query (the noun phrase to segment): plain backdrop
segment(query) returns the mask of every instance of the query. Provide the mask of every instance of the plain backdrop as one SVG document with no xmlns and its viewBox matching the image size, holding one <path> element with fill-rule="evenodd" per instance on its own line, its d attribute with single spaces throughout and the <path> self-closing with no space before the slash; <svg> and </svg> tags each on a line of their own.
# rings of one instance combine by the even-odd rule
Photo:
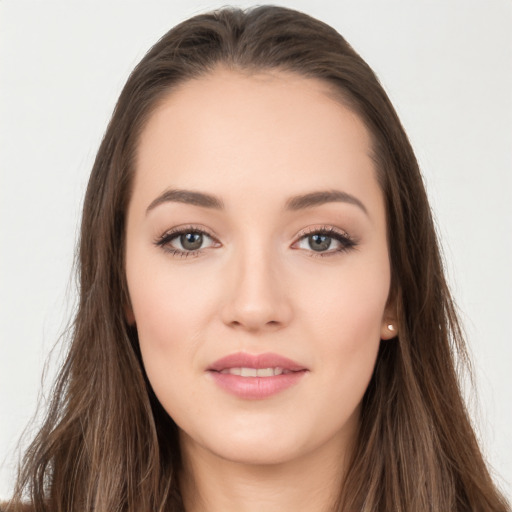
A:
<svg viewBox="0 0 512 512">
<path fill-rule="evenodd" d="M 191 15 L 223 5 L 209 1 L 79 1 L 69 0 L 49 1 L 0 0 L 0 497 L 6 498 L 14 478 L 18 439 L 39 404 L 44 408 L 41 380 L 46 360 L 71 316 L 75 303 L 72 265 L 83 194 L 95 154 L 118 94 L 132 68 L 156 40 L 175 24 Z M 277 3 L 302 10 L 336 27 L 375 70 L 395 105 L 419 158 L 442 240 L 449 279 L 466 328 L 475 367 L 478 399 L 468 391 L 469 406 L 479 435 L 498 482 L 508 496 L 512 496 L 512 341 L 510 333 L 512 314 L 512 2 L 508 0 L 390 0 L 310 1 L 290 0 Z M 45 379 L 47 393 L 64 346 L 57 345 Z M 252 2 L 234 2 L 248 7 Z"/>
</svg>

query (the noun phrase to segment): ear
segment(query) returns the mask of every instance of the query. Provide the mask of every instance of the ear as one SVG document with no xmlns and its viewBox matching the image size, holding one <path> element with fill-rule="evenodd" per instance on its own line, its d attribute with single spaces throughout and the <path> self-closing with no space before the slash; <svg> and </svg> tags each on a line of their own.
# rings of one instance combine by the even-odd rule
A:
<svg viewBox="0 0 512 512">
<path fill-rule="evenodd" d="M 389 340 L 397 336 L 398 332 L 398 327 L 396 323 L 390 320 L 385 319 L 383 322 L 381 329 L 381 339 L 384 340 Z"/>
<path fill-rule="evenodd" d="M 382 340 L 389 340 L 396 337 L 398 334 L 398 317 L 397 312 L 396 303 L 394 299 L 390 299 L 385 309 L 381 325 L 381 332 L 380 336 Z"/>
<path fill-rule="evenodd" d="M 126 320 L 128 324 L 128 325 L 133 326 L 135 325 L 135 317 L 131 305 L 127 304 L 124 307 L 124 311 Z"/>
</svg>

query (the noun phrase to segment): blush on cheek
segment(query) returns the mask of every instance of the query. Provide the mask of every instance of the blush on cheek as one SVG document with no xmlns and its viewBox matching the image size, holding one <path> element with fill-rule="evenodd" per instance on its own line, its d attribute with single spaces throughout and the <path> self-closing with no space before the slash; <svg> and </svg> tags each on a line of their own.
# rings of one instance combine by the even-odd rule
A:
<svg viewBox="0 0 512 512">
<path fill-rule="evenodd" d="M 175 287 L 166 282 L 157 269 L 154 269 L 153 275 L 149 276 L 146 272 L 136 274 L 132 280 L 128 280 L 129 290 L 134 314 L 139 336 L 143 342 L 147 341 L 153 344 L 164 343 L 164 349 L 173 330 L 181 324 L 175 320 L 182 318 L 188 309 L 178 297 Z M 157 275 L 162 277 L 157 279 Z"/>
<path fill-rule="evenodd" d="M 324 352 L 324 360 L 335 362 L 336 371 L 342 382 L 338 382 L 342 388 L 347 388 L 345 392 L 352 392 L 362 397 L 373 371 L 380 343 L 380 337 L 381 319 L 384 306 L 380 302 L 364 300 L 364 296 L 359 296 L 352 302 L 336 311 L 331 310 L 330 322 L 324 318 L 322 332 L 320 338 Z"/>
</svg>

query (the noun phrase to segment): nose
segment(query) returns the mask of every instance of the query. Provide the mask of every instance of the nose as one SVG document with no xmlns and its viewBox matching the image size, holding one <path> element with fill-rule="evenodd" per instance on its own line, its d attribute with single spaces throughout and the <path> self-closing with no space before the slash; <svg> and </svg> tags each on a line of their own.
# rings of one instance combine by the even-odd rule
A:
<svg viewBox="0 0 512 512">
<path fill-rule="evenodd" d="M 222 320 L 228 326 L 253 332 L 278 330 L 288 325 L 292 317 L 292 309 L 287 284 L 276 260 L 268 251 L 258 250 L 248 251 L 236 256 L 232 262 L 230 276 L 226 283 L 225 294 L 225 300 L 222 311 Z"/>
</svg>

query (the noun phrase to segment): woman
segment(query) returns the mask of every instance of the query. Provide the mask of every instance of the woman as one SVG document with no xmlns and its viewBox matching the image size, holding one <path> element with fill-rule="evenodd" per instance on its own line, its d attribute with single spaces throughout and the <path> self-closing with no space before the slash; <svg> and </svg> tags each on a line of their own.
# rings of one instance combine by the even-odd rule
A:
<svg viewBox="0 0 512 512">
<path fill-rule="evenodd" d="M 351 510 L 372 511 L 509 510 L 492 483 L 470 425 L 458 385 L 454 357 L 465 358 L 464 343 L 442 270 L 432 219 L 415 157 L 391 104 L 369 67 L 332 28 L 302 14 L 274 6 L 244 11 L 226 9 L 189 19 L 166 34 L 136 67 L 122 93 L 96 159 L 85 200 L 80 242 L 80 299 L 69 356 L 61 372 L 47 420 L 26 455 L 15 497 L 6 510 L 17 510 L 26 490 L 34 510 L 212 510 Z"/>
</svg>

